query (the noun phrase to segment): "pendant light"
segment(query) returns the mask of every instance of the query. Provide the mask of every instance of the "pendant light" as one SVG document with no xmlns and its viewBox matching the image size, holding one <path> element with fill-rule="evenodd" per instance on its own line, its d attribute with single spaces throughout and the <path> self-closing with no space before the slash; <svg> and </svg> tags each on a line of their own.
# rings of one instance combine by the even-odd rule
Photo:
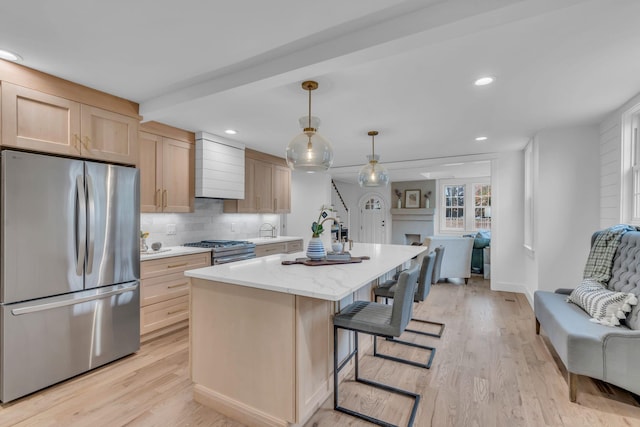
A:
<svg viewBox="0 0 640 427">
<path fill-rule="evenodd" d="M 314 81 L 306 81 L 302 83 L 302 89 L 309 91 L 308 113 L 306 126 L 301 134 L 297 135 L 288 145 L 286 151 L 286 157 L 287 163 L 291 169 L 313 173 L 311 172 L 327 171 L 333 163 L 333 150 L 331 144 L 326 140 L 317 132 L 317 124 L 320 120 L 311 116 L 311 91 L 318 89 L 318 83 Z M 316 127 L 312 127 L 312 119 L 314 119 L 313 125 Z"/>
<path fill-rule="evenodd" d="M 379 159 L 379 156 L 375 154 L 375 136 L 378 135 L 378 131 L 369 131 L 368 135 L 372 137 L 372 154 L 366 157 L 370 161 L 359 170 L 358 180 L 361 187 L 369 187 L 386 186 L 389 182 L 389 177 L 386 168 L 378 163 Z"/>
</svg>

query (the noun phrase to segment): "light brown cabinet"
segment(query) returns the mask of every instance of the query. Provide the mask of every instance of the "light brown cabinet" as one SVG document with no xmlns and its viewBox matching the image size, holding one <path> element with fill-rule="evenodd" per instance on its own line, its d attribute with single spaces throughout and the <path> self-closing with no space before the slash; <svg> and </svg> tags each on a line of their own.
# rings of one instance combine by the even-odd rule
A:
<svg viewBox="0 0 640 427">
<path fill-rule="evenodd" d="M 275 254 L 292 253 L 299 252 L 303 250 L 303 243 L 302 238 L 298 240 L 289 241 L 283 242 L 278 242 L 256 245 L 255 251 L 256 257 L 260 257 Z"/>
<path fill-rule="evenodd" d="M 140 300 L 141 306 L 140 329 L 141 335 L 159 331 L 163 333 L 188 324 L 189 314 L 189 301 L 190 279 L 184 276 L 184 271 L 197 268 L 209 266 L 211 259 L 210 251 L 196 254 L 141 261 L 141 291 Z"/>
<path fill-rule="evenodd" d="M 291 175 L 290 170 L 283 159 L 253 150 L 245 149 L 245 200 L 224 200 L 223 212 L 228 213 L 289 213 L 291 209 L 290 195 L 291 191 L 290 187 Z"/>
<path fill-rule="evenodd" d="M 3 81 L 2 86 L 2 146 L 64 155 L 77 156 L 85 158 L 124 164 L 136 164 L 138 159 L 137 133 L 139 120 L 135 118 L 88 105 Z"/>
<path fill-rule="evenodd" d="M 140 172 L 140 190 L 141 212 L 193 212 L 195 197 L 195 135 L 189 132 L 152 122 L 151 124 L 143 124 L 139 133 L 140 158 L 138 165 Z"/>
<path fill-rule="evenodd" d="M 285 166 L 273 165 L 273 189 L 274 211 L 276 213 L 290 213 L 291 209 L 291 203 L 290 199 L 291 191 L 291 170 Z"/>
</svg>

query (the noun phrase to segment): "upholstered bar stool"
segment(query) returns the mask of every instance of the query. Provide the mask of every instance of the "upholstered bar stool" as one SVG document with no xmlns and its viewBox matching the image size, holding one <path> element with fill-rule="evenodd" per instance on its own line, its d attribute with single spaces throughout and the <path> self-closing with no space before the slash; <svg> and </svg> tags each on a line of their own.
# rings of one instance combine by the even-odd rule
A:
<svg viewBox="0 0 640 427">
<path fill-rule="evenodd" d="M 419 303 L 425 300 L 430 291 L 432 278 L 432 272 L 436 257 L 436 253 L 432 252 L 423 257 L 420 266 L 420 271 L 418 276 L 416 289 L 414 293 L 413 301 Z M 393 298 L 397 290 L 397 282 L 394 280 L 389 280 L 374 289 L 374 293 L 376 300 L 381 297 L 388 299 Z M 427 324 L 432 324 L 440 326 L 439 333 L 434 333 L 406 328 L 405 331 L 428 336 L 440 338 L 444 330 L 444 324 L 412 317 L 411 321 L 421 322 Z M 403 363 L 430 369 L 436 350 L 437 349 L 427 346 L 420 347 L 431 351 L 429 359 L 426 364 L 405 360 Z M 394 338 L 392 341 L 404 345 L 415 346 L 416 344 Z M 384 357 L 384 355 L 377 353 L 378 357 Z"/>
<path fill-rule="evenodd" d="M 412 316 L 412 304 L 415 284 L 418 276 L 418 266 L 407 270 L 403 271 L 399 276 L 394 302 L 392 306 L 369 301 L 356 301 L 334 315 L 333 321 L 334 325 L 334 409 L 339 411 L 381 426 L 395 427 L 395 425 L 339 405 L 339 385 L 338 376 L 341 369 L 355 356 L 355 381 L 394 393 L 413 398 L 414 402 L 408 423 L 409 427 L 413 425 L 421 395 L 409 391 L 361 378 L 359 374 L 358 337 L 359 332 L 374 336 L 374 355 L 378 337 L 390 338 L 400 336 L 406 327 Z M 338 361 L 338 329 L 354 331 L 355 335 L 355 342 L 354 349 L 340 365 Z"/>
</svg>

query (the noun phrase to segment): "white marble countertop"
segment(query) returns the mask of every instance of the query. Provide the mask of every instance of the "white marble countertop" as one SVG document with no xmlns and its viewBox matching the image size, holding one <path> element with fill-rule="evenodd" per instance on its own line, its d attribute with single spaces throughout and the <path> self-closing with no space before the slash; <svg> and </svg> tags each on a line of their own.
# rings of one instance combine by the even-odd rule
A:
<svg viewBox="0 0 640 427">
<path fill-rule="evenodd" d="M 249 238 L 245 240 L 256 244 L 257 245 L 261 245 L 273 243 L 279 243 L 299 240 L 303 240 L 302 237 L 288 236 L 280 236 L 276 237 L 269 237 Z"/>
<path fill-rule="evenodd" d="M 292 260 L 306 256 L 304 252 L 289 254 L 280 254 L 186 271 L 184 275 L 191 277 L 304 296 L 333 301 L 338 301 L 419 254 L 428 248 L 421 246 L 355 243 L 350 251 L 352 256 L 369 256 L 371 260 L 365 260 L 360 263 L 331 265 L 327 266 L 281 265 L 282 260 Z"/>
<path fill-rule="evenodd" d="M 163 247 L 157 252 L 150 250 L 145 253 L 141 251 L 140 257 L 140 261 L 145 261 L 155 259 L 186 255 L 205 252 L 211 252 L 211 248 L 186 247 L 184 246 L 175 246 L 171 247 Z"/>
</svg>

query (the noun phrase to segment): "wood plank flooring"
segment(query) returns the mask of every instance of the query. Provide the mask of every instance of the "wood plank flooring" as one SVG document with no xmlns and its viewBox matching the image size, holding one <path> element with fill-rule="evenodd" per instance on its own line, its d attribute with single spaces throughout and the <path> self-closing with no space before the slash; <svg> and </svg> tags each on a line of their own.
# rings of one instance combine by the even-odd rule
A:
<svg viewBox="0 0 640 427">
<path fill-rule="evenodd" d="M 416 391 L 422 395 L 415 426 L 510 426 L 640 426 L 640 405 L 633 395 L 616 387 L 586 378 L 580 378 L 577 403 L 569 403 L 565 371 L 544 335 L 536 336 L 533 313 L 524 295 L 490 291 L 488 282 L 474 276 L 469 284 L 444 283 L 434 286 L 426 302 L 417 307 L 414 317 L 446 322 L 444 336 L 440 339 L 405 333 L 402 338 L 437 347 L 437 352 L 431 369 L 427 370 L 371 357 L 370 350 L 361 362 L 361 376 Z M 137 354 L 0 407 L 0 426 L 202 426 L 235 427 L 239 424 L 193 401 L 191 385 L 188 376 L 188 331 L 184 329 L 145 343 Z M 350 373 L 341 387 L 341 401 L 344 406 L 368 412 L 391 422 L 405 425 L 411 400 L 352 383 Z M 330 397 L 305 426 L 364 426 L 371 425 L 333 410 Z M 381 350 L 417 360 L 426 359 L 426 352 L 390 343 L 382 343 Z M 411 327 L 431 329 L 430 326 L 412 323 Z"/>
</svg>

